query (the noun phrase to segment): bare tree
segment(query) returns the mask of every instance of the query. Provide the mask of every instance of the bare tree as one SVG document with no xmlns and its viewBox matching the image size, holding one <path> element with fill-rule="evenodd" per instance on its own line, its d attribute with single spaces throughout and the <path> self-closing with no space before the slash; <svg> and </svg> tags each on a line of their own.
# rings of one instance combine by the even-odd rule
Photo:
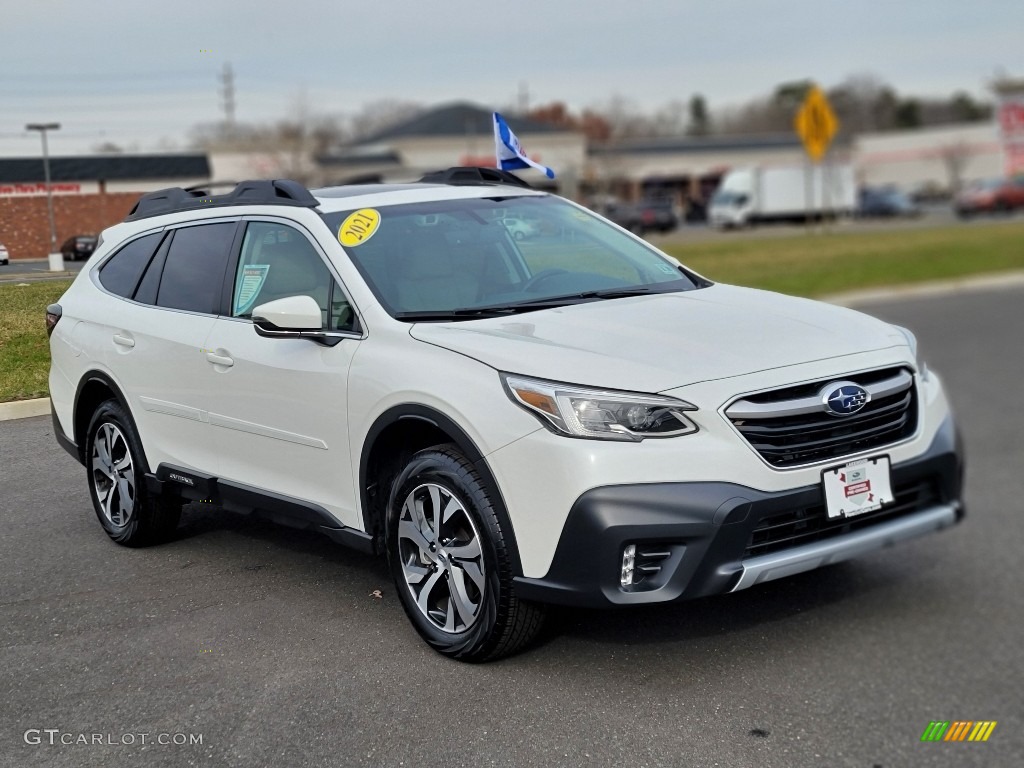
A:
<svg viewBox="0 0 1024 768">
<path fill-rule="evenodd" d="M 848 77 L 842 82 L 828 91 L 829 100 L 844 132 L 855 134 L 868 131 L 884 130 L 891 127 L 896 107 L 897 98 L 894 89 L 878 77 L 870 73 L 860 73 Z"/>
<path fill-rule="evenodd" d="M 419 104 L 412 102 L 393 99 L 381 99 L 366 104 L 355 114 L 349 120 L 351 138 L 355 140 L 364 139 L 411 118 L 422 112 L 424 108 Z"/>
<path fill-rule="evenodd" d="M 947 145 L 941 148 L 940 153 L 947 172 L 948 180 L 948 188 L 951 194 L 955 196 L 960 191 L 962 184 L 963 171 L 971 152 L 970 148 L 964 141 L 960 140 Z"/>
<path fill-rule="evenodd" d="M 620 94 L 613 94 L 605 104 L 593 107 L 592 111 L 601 115 L 606 121 L 610 128 L 610 141 L 617 141 L 653 135 L 652 120 L 641 112 L 636 103 Z"/>
<path fill-rule="evenodd" d="M 659 136 L 679 136 L 684 135 L 687 129 L 688 109 L 687 104 L 681 100 L 675 99 L 663 105 L 654 112 L 651 126 L 653 134 Z"/>
</svg>

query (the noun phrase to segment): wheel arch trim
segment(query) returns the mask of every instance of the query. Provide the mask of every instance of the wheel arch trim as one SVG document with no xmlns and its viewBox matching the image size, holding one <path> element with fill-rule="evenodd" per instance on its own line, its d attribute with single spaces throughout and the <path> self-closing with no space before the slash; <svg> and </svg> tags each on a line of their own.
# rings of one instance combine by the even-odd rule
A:
<svg viewBox="0 0 1024 768">
<path fill-rule="evenodd" d="M 516 536 L 503 495 L 484 455 L 462 427 L 450 417 L 431 407 L 413 403 L 394 405 L 378 416 L 365 434 L 359 456 L 358 479 L 361 523 L 366 532 L 373 533 L 375 525 L 368 489 L 369 460 L 373 448 L 381 434 L 390 427 L 405 420 L 422 422 L 444 432 L 479 472 L 485 488 L 493 503 L 496 515 L 507 537 L 505 542 L 514 575 L 522 575 L 522 569 Z"/>
<path fill-rule="evenodd" d="M 81 398 L 86 389 L 94 382 L 98 382 L 110 391 L 128 416 L 141 445 L 142 439 L 131 409 L 121 387 L 109 373 L 96 369 L 92 369 L 83 374 L 78 383 L 75 394 L 72 415 L 72 433 L 71 438 L 77 445 L 81 462 L 85 464 L 86 440 L 89 420 L 82 421 L 80 412 Z M 148 472 L 148 458 L 142 456 L 145 464 L 144 470 Z M 83 424 L 85 429 L 80 432 L 79 426 Z"/>
</svg>

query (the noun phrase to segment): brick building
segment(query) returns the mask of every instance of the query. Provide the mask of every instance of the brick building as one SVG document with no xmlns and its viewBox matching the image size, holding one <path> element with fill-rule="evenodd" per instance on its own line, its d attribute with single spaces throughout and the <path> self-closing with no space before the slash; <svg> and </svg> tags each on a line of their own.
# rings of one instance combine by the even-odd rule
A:
<svg viewBox="0 0 1024 768">
<path fill-rule="evenodd" d="M 172 155 L 104 155 L 73 157 L 54 157 L 50 159 L 51 182 L 58 248 L 66 238 L 81 234 L 94 234 L 122 220 L 141 193 L 166 187 L 199 184 L 210 181 L 210 167 L 206 154 L 176 154 Z M 41 158 L 0 158 L 0 242 L 8 247 L 11 259 L 44 258 L 51 250 L 43 162 Z"/>
</svg>

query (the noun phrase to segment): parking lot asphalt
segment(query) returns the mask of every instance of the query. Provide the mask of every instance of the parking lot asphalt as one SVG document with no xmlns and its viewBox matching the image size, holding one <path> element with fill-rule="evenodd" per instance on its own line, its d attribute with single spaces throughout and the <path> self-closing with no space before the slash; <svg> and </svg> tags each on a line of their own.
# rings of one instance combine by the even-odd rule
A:
<svg viewBox="0 0 1024 768">
<path fill-rule="evenodd" d="M 943 375 L 962 424 L 968 455 L 968 519 L 956 528 L 856 560 L 729 595 L 674 606 L 618 612 L 557 610 L 540 646 L 500 663 L 474 666 L 447 661 L 421 643 L 404 616 L 383 562 L 339 547 L 326 539 L 213 509 L 189 508 L 176 541 L 140 551 L 116 547 L 101 530 L 88 500 L 83 469 L 56 446 L 48 416 L 0 424 L 0 766 L 350 766 L 807 766 L 1014 766 L 1024 752 L 1021 554 L 1024 549 L 1023 355 L 1024 287 L 984 292 L 876 303 L 863 309 L 915 330 L 928 364 Z M 998 724 L 987 743 L 921 743 L 921 734 L 932 720 L 996 720 Z M 168 740 L 201 738 L 202 744 L 156 744 L 165 733 Z"/>
<path fill-rule="evenodd" d="M 14 260 L 5 265 L 0 267 L 0 284 L 7 282 L 34 282 L 50 280 L 68 279 L 75 276 L 87 262 L 83 261 L 64 261 L 64 271 L 50 272 L 48 260 L 31 259 L 33 260 Z"/>
</svg>

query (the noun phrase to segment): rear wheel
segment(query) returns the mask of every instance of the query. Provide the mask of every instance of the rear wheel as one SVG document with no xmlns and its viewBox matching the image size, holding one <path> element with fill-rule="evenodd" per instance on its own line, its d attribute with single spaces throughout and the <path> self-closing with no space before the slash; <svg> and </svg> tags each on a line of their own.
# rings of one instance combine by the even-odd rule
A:
<svg viewBox="0 0 1024 768">
<path fill-rule="evenodd" d="M 128 546 L 143 546 L 164 540 L 172 534 L 179 521 L 182 505 L 180 499 L 155 496 L 146 487 L 144 454 L 132 421 L 117 401 L 109 400 L 99 406 L 93 416 L 87 434 L 86 467 L 91 496 L 96 514 L 105 531 L 117 543 Z"/>
<path fill-rule="evenodd" d="M 507 539 L 511 532 L 503 530 L 482 479 L 471 463 L 453 446 L 442 446 L 418 452 L 412 457 L 394 483 L 388 508 L 387 547 L 390 565 L 404 609 L 420 635 L 439 653 L 464 661 L 489 661 L 517 652 L 534 638 L 544 622 L 541 607 L 519 600 L 514 593 Z"/>
</svg>

